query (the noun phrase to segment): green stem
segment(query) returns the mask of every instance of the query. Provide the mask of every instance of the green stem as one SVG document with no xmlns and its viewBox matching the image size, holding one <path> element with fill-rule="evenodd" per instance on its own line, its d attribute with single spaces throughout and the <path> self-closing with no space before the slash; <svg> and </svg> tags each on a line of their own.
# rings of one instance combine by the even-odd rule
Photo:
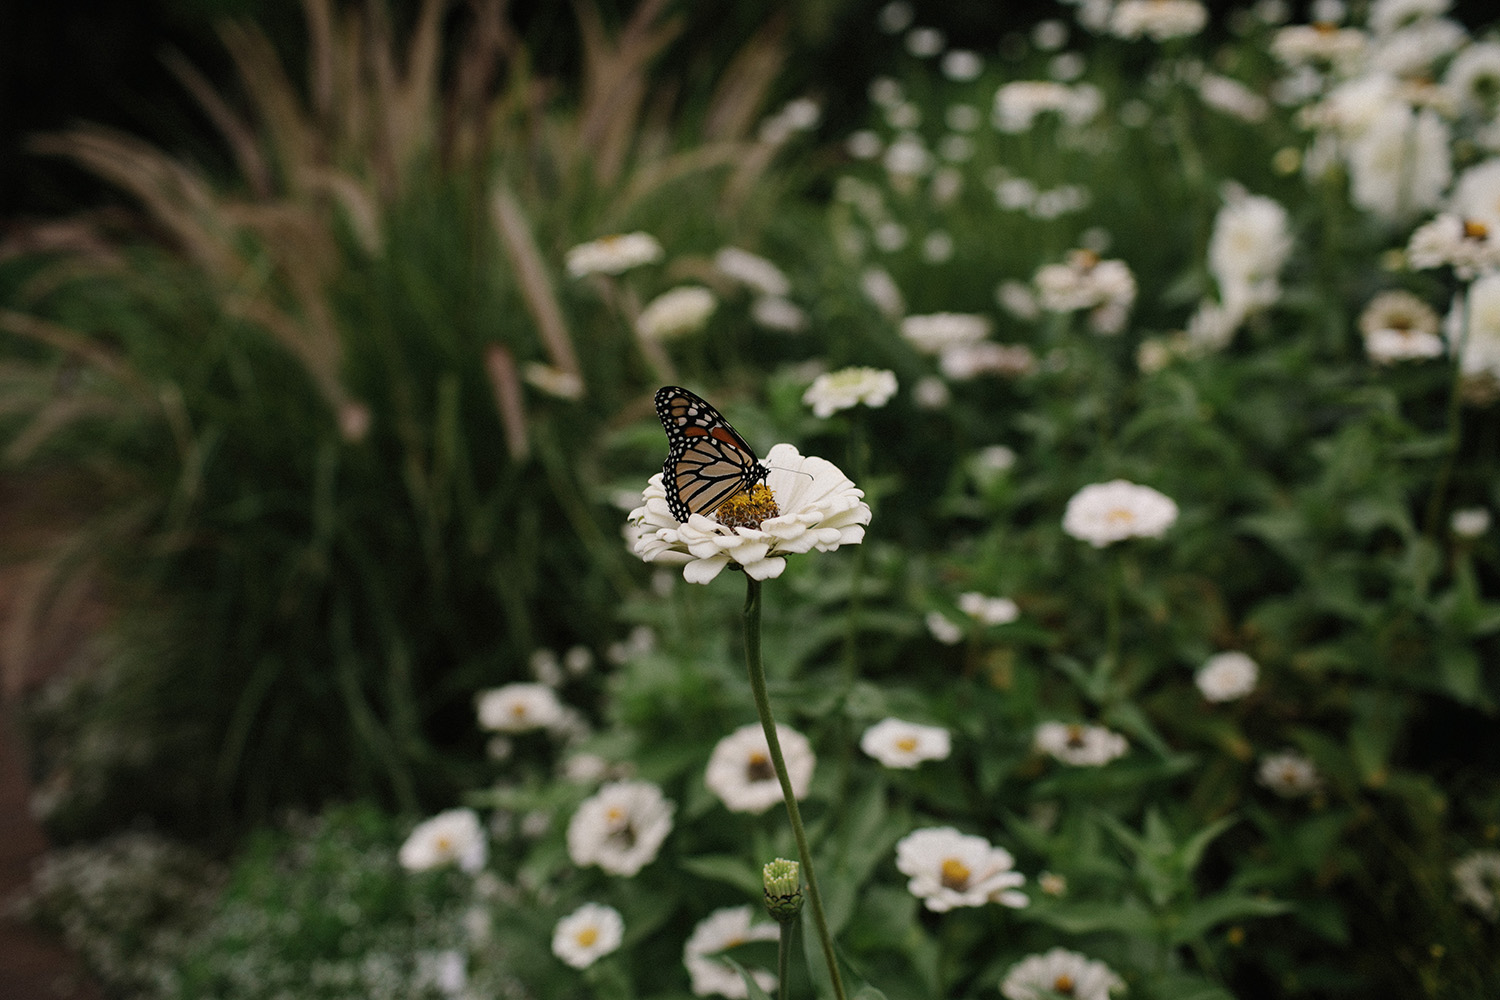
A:
<svg viewBox="0 0 1500 1000">
<path fill-rule="evenodd" d="M 1106 645 L 1105 676 L 1112 679 L 1119 669 L 1121 621 L 1121 592 L 1123 588 L 1123 555 L 1117 550 L 1113 555 L 1106 598 L 1107 602 Z M 1107 696 L 1107 691 L 1100 690 L 1101 696 Z"/>
<path fill-rule="evenodd" d="M 788 979 L 789 963 L 792 941 L 792 931 L 796 924 L 795 920 L 781 920 L 779 924 L 778 963 L 777 967 L 778 985 L 778 1000 L 788 1000 Z"/>
<path fill-rule="evenodd" d="M 747 596 L 743 612 L 747 668 L 752 692 L 775 772 L 778 778 L 798 849 L 809 901 L 835 995 L 838 1000 L 846 999 L 813 865 L 811 853 L 780 745 L 768 696 L 761 652 L 761 582 L 747 575 Z"/>
<path fill-rule="evenodd" d="M 1467 288 L 1460 299 L 1461 319 L 1457 343 L 1450 346 L 1453 359 L 1453 373 L 1446 417 L 1446 434 L 1442 463 L 1436 475 L 1424 516 L 1423 533 L 1430 541 L 1436 541 L 1445 497 L 1454 469 L 1461 441 L 1462 419 L 1461 403 L 1462 387 L 1462 357 L 1467 338 L 1470 317 L 1469 294 Z"/>
</svg>

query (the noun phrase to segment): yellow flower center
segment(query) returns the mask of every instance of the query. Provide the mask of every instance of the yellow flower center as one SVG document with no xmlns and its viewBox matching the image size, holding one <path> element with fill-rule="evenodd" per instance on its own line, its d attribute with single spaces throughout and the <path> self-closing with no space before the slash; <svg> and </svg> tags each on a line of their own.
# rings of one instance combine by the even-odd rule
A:
<svg viewBox="0 0 1500 1000">
<path fill-rule="evenodd" d="M 946 858 L 941 865 L 941 882 L 944 887 L 954 890 L 962 889 L 967 885 L 972 873 L 970 869 L 959 860 L 955 858 Z"/>
<path fill-rule="evenodd" d="M 518 720 L 523 719 L 527 713 L 527 707 L 522 703 L 516 703 L 510 707 L 510 712 L 513 717 Z"/>
<path fill-rule="evenodd" d="M 448 854 L 453 851 L 454 846 L 451 838 L 445 835 L 439 835 L 435 840 L 434 845 L 437 851 L 441 854 Z"/>
<path fill-rule="evenodd" d="M 1070 724 L 1067 728 L 1066 744 L 1071 748 L 1078 749 L 1082 748 L 1085 744 L 1084 731 L 1083 727 L 1077 724 Z"/>
<path fill-rule="evenodd" d="M 911 753 L 918 747 L 918 740 L 912 736 L 908 736 L 897 740 L 895 744 L 896 748 L 905 753 Z"/>
<path fill-rule="evenodd" d="M 1076 986 L 1075 982 L 1070 975 L 1064 973 L 1058 975 L 1054 980 L 1052 988 L 1054 992 L 1067 996 L 1073 995 Z"/>
<path fill-rule="evenodd" d="M 1135 515 L 1133 511 L 1123 507 L 1116 507 L 1109 510 L 1106 515 L 1106 520 L 1111 523 L 1129 523 L 1135 519 Z"/>
<path fill-rule="evenodd" d="M 1466 219 L 1463 224 L 1463 233 L 1466 238 L 1478 240 L 1485 239 L 1488 235 L 1488 228 L 1483 222 L 1476 220 Z"/>
<path fill-rule="evenodd" d="M 779 516 L 780 512 L 772 492 L 764 483 L 757 483 L 748 490 L 742 491 L 725 500 L 715 513 L 719 522 L 728 527 L 758 529 L 763 521 Z"/>
<path fill-rule="evenodd" d="M 578 945 L 585 948 L 589 947 L 595 944 L 599 936 L 597 928 L 590 926 L 579 931 L 576 935 L 575 939 Z"/>
<path fill-rule="evenodd" d="M 749 781 L 763 781 L 770 780 L 775 776 L 768 755 L 755 750 L 747 757 L 746 776 Z"/>
</svg>

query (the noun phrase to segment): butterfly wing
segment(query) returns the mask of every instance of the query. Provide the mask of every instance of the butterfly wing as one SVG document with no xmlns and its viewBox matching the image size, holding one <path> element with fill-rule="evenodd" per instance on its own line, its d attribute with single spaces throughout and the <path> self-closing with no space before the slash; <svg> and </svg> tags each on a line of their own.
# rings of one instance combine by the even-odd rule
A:
<svg viewBox="0 0 1500 1000">
<path fill-rule="evenodd" d="M 690 391 L 676 386 L 660 388 L 655 397 L 656 412 L 666 432 L 669 444 L 669 454 L 663 466 L 663 480 L 671 513 L 679 522 L 686 522 L 693 513 L 709 515 L 731 497 L 765 479 L 769 472 L 750 447 L 714 407 Z"/>
</svg>

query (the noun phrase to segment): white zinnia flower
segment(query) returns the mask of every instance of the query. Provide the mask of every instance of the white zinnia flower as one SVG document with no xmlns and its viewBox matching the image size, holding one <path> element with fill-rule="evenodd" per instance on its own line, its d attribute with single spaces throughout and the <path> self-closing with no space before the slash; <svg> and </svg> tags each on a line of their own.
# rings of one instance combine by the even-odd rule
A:
<svg viewBox="0 0 1500 1000">
<path fill-rule="evenodd" d="M 596 865 L 610 874 L 631 876 L 655 859 L 663 842 L 673 827 L 674 803 L 664 797 L 659 787 L 647 781 L 620 781 L 606 784 L 593 796 L 583 801 L 570 820 L 566 836 L 569 857 L 579 867 Z"/>
<path fill-rule="evenodd" d="M 636 536 L 632 550 L 646 562 L 681 564 L 686 581 L 705 584 L 713 580 L 732 561 L 757 580 L 777 577 L 785 570 L 785 555 L 832 549 L 861 542 L 872 514 L 860 491 L 834 464 L 813 456 L 803 457 L 791 444 L 777 444 L 764 459 L 771 472 L 766 483 L 774 497 L 778 513 L 761 521 L 758 527 L 730 526 L 696 513 L 682 524 L 671 514 L 660 472 L 652 477 L 642 496 L 643 504 L 628 516 Z"/>
<path fill-rule="evenodd" d="M 1030 899 L 1018 888 L 1026 882 L 1024 876 L 1013 870 L 1014 860 L 1010 852 L 991 844 L 982 837 L 963 834 L 951 827 L 917 829 L 896 844 L 896 865 L 901 872 L 909 877 L 908 888 L 930 910 L 942 913 L 960 906 L 975 907 L 994 902 L 1013 908 L 1027 907 Z"/>
<path fill-rule="evenodd" d="M 1455 863 L 1452 870 L 1457 898 L 1475 909 L 1487 918 L 1493 921 L 1500 917 L 1500 851 L 1483 850 L 1474 852 Z"/>
<path fill-rule="evenodd" d="M 1371 32 L 1377 35 L 1386 35 L 1408 26 L 1446 13 L 1452 7 L 1452 0 L 1376 0 L 1370 6 L 1365 24 Z"/>
<path fill-rule="evenodd" d="M 1494 113 L 1500 97 L 1500 41 L 1481 41 L 1468 45 L 1456 54 L 1449 64 L 1444 76 L 1443 84 L 1462 109 L 1482 115 Z"/>
<path fill-rule="evenodd" d="M 1478 222 L 1491 232 L 1500 231 L 1500 157 L 1493 157 L 1467 169 L 1458 177 L 1448 201 L 1448 211 L 1469 222 Z"/>
<path fill-rule="evenodd" d="M 1073 723 L 1045 722 L 1037 726 L 1034 737 L 1034 747 L 1064 763 L 1075 766 L 1101 766 L 1125 754 L 1129 746 L 1124 737 L 1103 727 Z"/>
<path fill-rule="evenodd" d="M 782 790 L 776 775 L 763 729 L 757 722 L 743 726 L 720 740 L 712 752 L 705 774 L 705 784 L 731 811 L 759 813 L 782 801 Z M 794 795 L 799 800 L 806 796 L 811 780 L 816 758 L 806 737 L 796 730 L 777 724 L 776 732 Z"/>
<path fill-rule="evenodd" d="M 477 714 L 480 727 L 486 730 L 501 732 L 524 732 L 557 726 L 565 716 L 564 707 L 551 687 L 541 683 L 514 683 L 481 693 L 477 699 Z"/>
<path fill-rule="evenodd" d="M 976 53 L 970 50 L 952 49 L 945 53 L 939 65 L 944 76 L 955 82 L 967 82 L 978 78 L 983 71 L 984 66 L 983 59 Z"/>
<path fill-rule="evenodd" d="M 1102 962 L 1090 960 L 1086 956 L 1059 947 L 1042 954 L 1029 956 L 1010 969 L 1001 984 L 1000 992 L 1008 1000 L 1042 1000 L 1059 995 L 1076 1000 L 1109 1000 L 1110 992 L 1124 989 L 1124 981 Z"/>
<path fill-rule="evenodd" d="M 1058 113 L 1069 125 L 1085 124 L 1094 117 L 1102 105 L 1102 95 L 1095 89 L 1086 85 L 1073 86 L 1048 80 L 1044 81 L 1014 81 L 1001 86 L 995 94 L 992 112 L 992 122 L 999 131 L 1012 134 L 1028 131 L 1038 116 L 1045 113 Z"/>
<path fill-rule="evenodd" d="M 932 314 L 908 316 L 901 321 L 900 334 L 921 353 L 936 355 L 953 346 L 974 343 L 984 338 L 990 331 L 990 321 L 982 315 L 943 312 Z"/>
<path fill-rule="evenodd" d="M 620 912 L 610 906 L 594 903 L 587 903 L 559 921 L 555 928 L 552 943 L 552 952 L 568 965 L 578 969 L 587 968 L 600 958 L 616 950 L 622 942 L 624 923 Z"/>
<path fill-rule="evenodd" d="M 403 868 L 412 871 L 423 871 L 454 863 L 464 872 L 474 874 L 485 866 L 488 855 L 488 843 L 477 813 L 473 809 L 457 808 L 439 813 L 417 825 L 400 848 L 398 859 Z"/>
<path fill-rule="evenodd" d="M 1307 795 L 1316 791 L 1322 786 L 1322 780 L 1311 760 L 1296 751 L 1287 750 L 1262 756 L 1257 772 L 1258 782 L 1283 797 L 1289 798 Z"/>
<path fill-rule="evenodd" d="M 1450 519 L 1450 528 L 1455 535 L 1466 540 L 1474 540 L 1485 534 L 1490 528 L 1492 519 L 1488 509 L 1481 507 L 1473 507 L 1454 510 Z"/>
<path fill-rule="evenodd" d="M 1238 699 L 1248 694 L 1254 689 L 1258 676 L 1258 665 L 1248 655 L 1238 651 L 1226 651 L 1211 656 L 1197 672 L 1195 682 L 1206 700 L 1217 703 Z"/>
<path fill-rule="evenodd" d="M 635 267 L 659 261 L 663 256 L 663 249 L 655 238 L 644 232 L 607 236 L 571 248 L 566 255 L 566 268 L 573 277 L 581 277 L 591 274 L 607 274 L 616 275 Z"/>
<path fill-rule="evenodd" d="M 1013 599 L 1002 597 L 992 597 L 976 592 L 967 592 L 960 595 L 957 602 L 959 609 L 985 626 L 1006 624 L 1015 621 L 1021 612 Z M 1013 464 L 1014 454 L 1010 453 L 1009 460 Z"/>
<path fill-rule="evenodd" d="M 1347 160 L 1350 172 L 1350 190 L 1352 203 L 1386 219 L 1397 219 L 1415 212 L 1437 207 L 1452 178 L 1451 129 L 1433 109 L 1416 110 L 1398 101 L 1383 105 L 1363 133 L 1348 148 Z"/>
<path fill-rule="evenodd" d="M 941 727 L 928 726 L 893 718 L 888 718 L 871 726 L 861 735 L 860 748 L 887 768 L 914 769 L 923 761 L 947 759 L 951 751 L 951 738 L 948 730 Z"/>
<path fill-rule="evenodd" d="M 672 289 L 655 298 L 642 309 L 635 323 L 637 334 L 647 340 L 668 340 L 694 332 L 702 328 L 716 308 L 717 300 L 707 288 L 689 285 Z"/>
<path fill-rule="evenodd" d="M 1136 282 L 1128 266 L 1122 260 L 1101 260 L 1096 253 L 1086 250 L 1071 251 L 1065 263 L 1045 265 L 1036 272 L 1034 280 L 1041 308 L 1056 312 L 1070 312 L 1088 309 L 1094 311 L 1091 318 L 1096 332 L 1110 334 L 1119 333 L 1137 292 Z"/>
<path fill-rule="evenodd" d="M 723 247 L 715 256 L 714 265 L 719 272 L 763 295 L 783 298 L 791 292 L 791 283 L 783 272 L 770 260 L 737 247 Z"/>
<path fill-rule="evenodd" d="M 1496 229 L 1476 220 L 1468 221 L 1453 213 L 1443 213 L 1416 229 L 1409 239 L 1406 254 L 1408 263 L 1412 268 L 1420 270 L 1451 266 L 1460 279 L 1469 280 L 1482 273 L 1500 267 L 1500 241 L 1495 238 Z"/>
<path fill-rule="evenodd" d="M 1500 272 L 1490 272 L 1474 280 L 1465 293 L 1457 297 L 1445 321 L 1445 333 L 1450 351 L 1458 353 L 1460 370 L 1466 376 L 1484 376 L 1500 378 Z"/>
<path fill-rule="evenodd" d="M 1225 308 L 1240 315 L 1271 305 L 1280 297 L 1279 274 L 1293 247 L 1286 209 L 1274 200 L 1232 187 L 1226 194 L 1225 203 L 1216 216 L 1208 248 L 1208 264 L 1220 290 L 1220 298 Z"/>
<path fill-rule="evenodd" d="M 944 376 L 953 381 L 966 381 L 985 374 L 1016 376 L 1030 374 L 1037 369 L 1037 359 L 1029 347 L 1023 344 L 1007 345 L 986 341 L 964 344 L 954 344 L 942 350 L 939 359 L 939 367 Z"/>
<path fill-rule="evenodd" d="M 754 923 L 750 904 L 719 909 L 698 923 L 685 945 L 683 959 L 690 976 L 692 990 L 696 996 L 720 995 L 735 1000 L 743 1000 L 748 994 L 744 981 L 735 969 L 714 955 L 751 941 L 777 941 L 781 932 L 775 923 Z M 757 984 L 768 993 L 775 992 L 778 977 L 763 969 L 747 969 Z"/>
<path fill-rule="evenodd" d="M 1367 353 L 1374 362 L 1381 364 L 1441 356 L 1444 344 L 1439 334 L 1440 320 L 1436 312 L 1420 298 L 1403 290 L 1381 292 L 1373 298 L 1360 316 L 1359 323 Z"/>
<path fill-rule="evenodd" d="M 1161 537 L 1178 517 L 1178 507 L 1172 500 L 1156 490 L 1121 479 L 1085 486 L 1068 501 L 1063 520 L 1064 531 L 1074 538 L 1088 542 L 1098 548 L 1132 537 Z"/>
<path fill-rule="evenodd" d="M 1116 36 L 1127 39 L 1149 38 L 1157 42 L 1199 34 L 1207 23 L 1208 11 L 1198 0 L 1119 0 L 1112 11 L 1109 21 L 1109 31 Z"/>
<path fill-rule="evenodd" d="M 802 397 L 804 404 L 811 406 L 816 417 L 826 419 L 836 412 L 851 408 L 862 403 L 873 408 L 883 407 L 897 391 L 897 382 L 894 372 L 868 367 L 851 367 L 818 376 Z"/>
</svg>

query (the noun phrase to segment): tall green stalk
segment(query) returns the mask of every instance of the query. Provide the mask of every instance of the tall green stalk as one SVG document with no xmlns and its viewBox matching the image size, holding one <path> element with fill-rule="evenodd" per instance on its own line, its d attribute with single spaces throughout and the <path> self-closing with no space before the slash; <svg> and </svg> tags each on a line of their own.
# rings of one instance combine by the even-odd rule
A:
<svg viewBox="0 0 1500 1000">
<path fill-rule="evenodd" d="M 837 1000 L 846 1000 L 833 945 L 816 878 L 810 849 L 780 745 L 767 691 L 761 652 L 761 582 L 747 575 L 747 596 L 743 611 L 746 663 L 752 692 L 775 772 L 781 787 L 788 815 L 797 845 L 814 922 Z"/>
</svg>

